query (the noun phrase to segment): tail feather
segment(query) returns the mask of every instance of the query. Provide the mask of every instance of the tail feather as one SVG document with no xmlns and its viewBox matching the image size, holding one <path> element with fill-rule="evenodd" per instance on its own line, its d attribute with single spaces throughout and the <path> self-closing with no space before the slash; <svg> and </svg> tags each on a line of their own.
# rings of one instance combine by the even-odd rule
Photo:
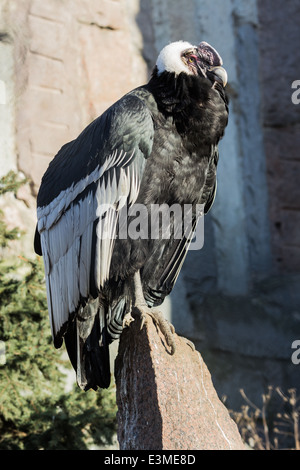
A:
<svg viewBox="0 0 300 470">
<path fill-rule="evenodd" d="M 110 384 L 109 337 L 107 330 L 105 309 L 99 303 L 98 299 L 91 301 L 77 313 L 75 320 L 69 326 L 64 338 L 68 354 L 77 376 L 77 382 L 80 388 L 86 391 L 91 388 L 95 390 L 99 387 L 102 388 L 108 388 Z"/>
</svg>

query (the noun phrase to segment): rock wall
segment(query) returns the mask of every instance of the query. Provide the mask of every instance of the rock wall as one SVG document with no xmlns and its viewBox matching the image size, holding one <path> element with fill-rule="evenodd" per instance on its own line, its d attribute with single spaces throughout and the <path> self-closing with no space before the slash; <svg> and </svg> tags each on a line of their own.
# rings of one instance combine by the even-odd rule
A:
<svg viewBox="0 0 300 470">
<path fill-rule="evenodd" d="M 299 52 L 300 30 L 295 20 L 300 14 L 300 5 L 296 2 L 289 0 L 283 6 L 278 0 L 274 3 L 269 0 L 259 2 L 260 40 L 262 91 L 263 122 L 269 194 L 273 249 L 273 260 L 277 270 L 281 272 L 300 272 L 300 190 L 299 185 L 300 163 L 300 105 L 294 104 L 291 98 L 293 91 L 291 87 L 293 82 L 300 79 Z"/>
<path fill-rule="evenodd" d="M 35 192 L 39 185 L 41 177 L 50 161 L 63 144 L 76 137 L 87 124 L 123 94 L 146 80 L 146 66 L 139 52 L 141 45 L 141 38 L 134 19 L 138 5 L 137 1 L 123 2 L 111 0 L 99 1 L 62 1 L 52 0 L 43 3 L 37 0 L 25 0 L 21 2 L 5 2 L 5 12 L 6 18 L 5 31 L 13 44 L 16 76 L 15 85 L 15 96 L 17 161 L 19 169 L 32 178 Z"/>
<path fill-rule="evenodd" d="M 0 175 L 11 169 L 19 169 L 32 180 L 31 191 L 35 195 L 43 172 L 61 145 L 75 137 L 94 118 L 126 92 L 146 81 L 160 48 L 172 40 L 185 39 L 195 44 L 204 39 L 219 49 L 229 75 L 230 121 L 225 137 L 221 144 L 217 198 L 214 207 L 205 220 L 205 243 L 203 249 L 189 254 L 175 289 L 164 305 L 165 314 L 172 318 L 178 332 L 193 340 L 208 366 L 219 394 L 227 394 L 230 407 L 238 407 L 241 401 L 238 390 L 243 387 L 252 399 L 258 399 L 268 383 L 286 388 L 299 385 L 299 368 L 291 362 L 291 343 L 297 338 L 300 314 L 299 281 L 300 276 L 299 213 L 299 107 L 291 102 L 291 82 L 300 78 L 298 45 L 299 41 L 299 8 L 293 0 L 162 0 L 50 0 L 43 2 L 36 0 L 0 0 Z M 34 198 L 29 193 L 24 195 L 30 210 L 20 201 L 5 202 L 7 217 L 16 222 L 15 209 L 26 212 L 22 215 L 23 225 L 28 224 L 27 253 L 30 249 L 35 220 Z M 181 311 L 187 312 L 183 319 Z"/>
</svg>

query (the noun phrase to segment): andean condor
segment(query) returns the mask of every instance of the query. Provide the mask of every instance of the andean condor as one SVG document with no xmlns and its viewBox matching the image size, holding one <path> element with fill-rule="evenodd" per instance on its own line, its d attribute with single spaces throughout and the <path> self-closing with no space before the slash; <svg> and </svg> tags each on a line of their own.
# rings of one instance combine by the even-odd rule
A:
<svg viewBox="0 0 300 470">
<path fill-rule="evenodd" d="M 131 310 L 140 313 L 141 321 L 149 313 L 162 330 L 173 354 L 172 328 L 153 307 L 158 306 L 171 291 L 184 261 L 191 238 L 184 232 L 182 237 L 160 237 L 140 236 L 120 236 L 122 222 L 132 220 L 135 206 L 142 205 L 150 212 L 153 205 L 202 205 L 206 214 L 213 202 L 216 189 L 216 171 L 218 160 L 218 142 L 222 138 L 228 119 L 228 102 L 225 90 L 227 75 L 220 56 L 215 49 L 205 42 L 196 47 L 184 41 L 168 44 L 160 53 L 148 84 L 135 89 L 124 96 L 93 122 L 74 140 L 64 145 L 52 161 L 43 177 L 37 199 L 37 226 L 35 238 L 35 250 L 44 260 L 49 315 L 55 347 L 59 349 L 64 339 L 69 356 L 77 375 L 78 385 L 84 390 L 108 387 L 110 383 L 109 344 L 120 336 L 123 327 L 129 323 Z M 193 215 L 193 230 L 198 220 Z M 174 226 L 174 218 L 170 217 L 169 223 Z"/>
</svg>

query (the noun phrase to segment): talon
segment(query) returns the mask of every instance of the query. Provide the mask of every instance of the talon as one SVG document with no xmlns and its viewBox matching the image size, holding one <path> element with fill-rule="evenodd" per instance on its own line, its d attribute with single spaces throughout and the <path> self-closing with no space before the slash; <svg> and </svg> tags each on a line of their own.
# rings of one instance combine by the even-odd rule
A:
<svg viewBox="0 0 300 470">
<path fill-rule="evenodd" d="M 168 345 L 171 349 L 171 354 L 172 356 L 175 352 L 175 348 L 176 349 L 174 338 L 173 336 L 175 332 L 175 328 L 174 327 L 169 321 L 164 318 L 160 311 L 153 311 L 155 312 L 150 312 L 149 314 L 152 318 L 154 322 L 158 327 L 161 331 L 165 338 Z"/>
<path fill-rule="evenodd" d="M 143 306 L 141 307 L 135 307 L 137 313 L 139 313 L 141 320 L 141 330 L 144 325 L 146 317 L 146 315 L 149 315 L 165 337 L 167 343 L 171 350 L 171 356 L 175 353 L 176 346 L 175 345 L 175 341 L 173 336 L 175 332 L 175 329 L 173 325 L 165 319 L 160 311 L 154 310 L 148 307 Z"/>
<path fill-rule="evenodd" d="M 196 351 L 196 348 L 193 342 L 184 337 L 181 338 L 186 342 L 186 344 L 194 351 Z"/>
<path fill-rule="evenodd" d="M 163 316 L 161 312 L 147 306 L 144 296 L 140 273 L 138 270 L 133 277 L 133 286 L 132 286 L 134 301 L 134 305 L 133 311 L 139 315 L 141 322 L 141 329 L 143 328 L 147 314 L 149 315 L 165 337 L 167 343 L 171 350 L 171 355 L 173 355 L 175 351 L 175 343 L 174 336 L 175 330 L 174 326 L 169 323 Z"/>
<path fill-rule="evenodd" d="M 124 316 L 122 324 L 123 328 L 129 327 L 132 321 L 133 323 L 134 319 L 132 316 L 130 312 L 128 313 Z"/>
<path fill-rule="evenodd" d="M 142 330 L 145 323 L 146 317 L 146 316 L 143 312 L 141 315 L 141 323 L 140 330 Z"/>
</svg>

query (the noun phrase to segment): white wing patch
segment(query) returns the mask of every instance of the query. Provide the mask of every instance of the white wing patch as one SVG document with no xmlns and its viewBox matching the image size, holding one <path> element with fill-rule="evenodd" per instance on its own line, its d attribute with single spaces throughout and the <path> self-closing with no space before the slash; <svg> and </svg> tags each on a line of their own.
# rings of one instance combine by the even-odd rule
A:
<svg viewBox="0 0 300 470">
<path fill-rule="evenodd" d="M 40 235 L 45 267 L 48 305 L 52 334 L 54 338 L 68 320 L 70 315 L 76 311 L 81 298 L 88 299 L 90 290 L 90 277 L 92 262 L 92 250 L 94 223 L 96 223 L 95 268 L 94 277 L 96 286 L 99 292 L 108 278 L 116 231 L 119 211 L 128 200 L 130 205 L 134 203 L 138 195 L 142 170 L 139 159 L 134 159 L 134 151 L 128 161 L 128 156 L 124 151 L 120 152 L 115 151 L 106 161 L 104 165 L 98 167 L 89 175 L 68 189 L 61 192 L 49 205 L 38 208 L 38 228 Z M 91 190 L 80 199 L 80 195 L 87 187 L 93 183 L 97 185 L 96 189 Z M 119 165 L 127 158 L 125 168 Z"/>
</svg>

